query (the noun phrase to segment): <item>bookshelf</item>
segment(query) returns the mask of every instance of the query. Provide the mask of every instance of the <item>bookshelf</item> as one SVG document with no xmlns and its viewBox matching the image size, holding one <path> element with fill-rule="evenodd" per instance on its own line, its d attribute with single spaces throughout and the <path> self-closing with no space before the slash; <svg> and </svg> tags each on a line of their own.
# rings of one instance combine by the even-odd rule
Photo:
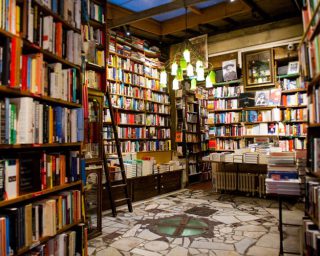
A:
<svg viewBox="0 0 320 256">
<path fill-rule="evenodd" d="M 303 227 L 304 237 L 310 237 L 310 241 L 307 238 L 303 248 L 306 254 L 319 251 L 318 238 L 317 236 L 320 234 L 319 223 L 319 213 L 317 210 L 317 206 L 319 202 L 319 187 L 320 183 L 319 178 L 319 165 L 320 161 L 319 156 L 320 141 L 319 134 L 320 121 L 319 114 L 319 79 L 320 75 L 319 42 L 319 15 L 320 1 L 305 1 L 302 12 L 304 32 L 303 38 L 300 43 L 299 56 L 301 60 L 301 68 L 304 81 L 308 84 L 307 88 L 308 102 L 308 112 L 309 118 L 307 136 L 307 157 L 306 180 L 305 184 L 306 188 L 305 202 L 305 214 L 306 216 L 303 221 Z"/>
<path fill-rule="evenodd" d="M 169 95 L 166 88 L 161 88 L 159 79 L 162 63 L 153 58 L 159 57 L 159 54 L 153 53 L 143 48 L 143 40 L 133 37 L 126 37 L 120 33 L 111 31 L 108 41 L 109 43 L 107 65 L 106 63 L 107 75 L 107 87 L 110 93 L 113 106 L 120 141 L 122 153 L 171 150 L 170 124 L 170 102 Z M 110 154 L 114 153 L 115 147 L 112 136 L 106 136 L 105 143 L 107 150 Z M 105 106 L 104 113 L 104 122 L 105 130 L 111 131 L 111 127 L 107 127 L 110 122 L 110 114 L 107 106 Z"/>
<path fill-rule="evenodd" d="M 42 1 L 31 0 L 27 1 L 8 1 L 4 4 L 10 12 L 1 12 L 5 17 L 9 13 L 17 13 L 0 20 L 0 61 L 3 67 L 0 77 L 0 153 L 2 157 L 0 161 L 0 204 L 1 240 L 0 247 L 17 256 L 44 250 L 44 246 L 50 247 L 53 240 L 62 238 L 75 248 L 72 254 L 86 255 L 86 238 L 87 230 L 84 225 L 82 206 L 82 181 L 84 177 L 84 162 L 82 154 L 82 145 L 84 128 L 82 103 L 81 58 L 81 1 L 74 0 L 72 6 L 63 6 L 58 10 Z M 58 242 L 59 248 L 68 248 L 64 242 Z M 67 204 L 67 200 L 73 204 L 72 214 L 66 213 L 72 209 Z M 40 220 L 46 225 L 40 226 Z M 40 36 L 39 27 L 43 28 Z M 71 14 L 67 19 L 66 12 Z M 55 33 L 51 33 L 54 26 Z"/>
</svg>

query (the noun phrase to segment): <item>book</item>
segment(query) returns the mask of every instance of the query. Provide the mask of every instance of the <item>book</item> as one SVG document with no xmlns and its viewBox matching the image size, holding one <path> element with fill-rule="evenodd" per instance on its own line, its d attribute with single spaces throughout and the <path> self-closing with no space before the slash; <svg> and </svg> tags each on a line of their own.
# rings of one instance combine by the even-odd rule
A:
<svg viewBox="0 0 320 256">
<path fill-rule="evenodd" d="M 4 160 L 5 164 L 5 199 L 7 200 L 12 199 L 17 197 L 19 192 L 18 187 L 19 177 L 18 173 L 19 167 L 19 161 L 16 159 L 12 159 L 8 160 Z"/>
<path fill-rule="evenodd" d="M 258 106 L 268 106 L 269 104 L 270 95 L 270 91 L 268 90 L 265 90 L 261 91 L 256 91 L 255 98 L 255 105 Z"/>
<path fill-rule="evenodd" d="M 269 102 L 269 106 L 279 106 L 281 101 L 281 89 L 271 89 L 270 92 Z"/>
<path fill-rule="evenodd" d="M 313 155 L 314 153 L 313 162 L 313 171 L 316 172 L 320 172 L 320 138 L 316 138 L 312 139 L 315 141 L 313 143 L 314 147 L 314 151 Z"/>
</svg>

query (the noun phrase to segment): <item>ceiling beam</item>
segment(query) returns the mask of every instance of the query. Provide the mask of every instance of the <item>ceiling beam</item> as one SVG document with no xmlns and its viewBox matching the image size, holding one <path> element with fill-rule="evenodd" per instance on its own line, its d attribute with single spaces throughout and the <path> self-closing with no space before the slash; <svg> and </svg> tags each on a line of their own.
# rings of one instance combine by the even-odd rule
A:
<svg viewBox="0 0 320 256">
<path fill-rule="evenodd" d="M 209 24 L 199 24 L 199 27 L 203 29 L 215 31 L 215 30 L 219 30 L 220 29 L 216 26 Z"/>
<path fill-rule="evenodd" d="M 160 22 L 157 21 L 153 19 L 147 19 L 132 23 L 129 25 L 131 26 L 141 30 L 151 33 L 159 35 L 161 34 L 161 27 Z M 108 4 L 107 9 L 108 7 L 107 18 L 108 28 L 111 28 L 110 25 L 111 20 L 117 19 L 121 17 L 127 16 L 134 15 L 134 12 L 112 4 Z"/>
<path fill-rule="evenodd" d="M 252 8 L 252 10 L 258 13 L 262 18 L 266 20 L 270 20 L 270 15 L 268 14 L 259 6 L 252 0 L 242 0 L 248 7 Z"/>
<path fill-rule="evenodd" d="M 207 1 L 208 0 L 175 0 L 175 1 L 165 4 L 152 8 L 146 10 L 141 12 L 133 13 L 130 15 L 126 15 L 120 18 L 114 19 L 112 19 L 110 23 L 110 29 L 132 23 L 133 22 L 144 20 L 153 16 L 178 9 L 185 7 L 191 6 L 196 4 L 199 3 Z"/>
<path fill-rule="evenodd" d="M 202 35 L 202 33 L 198 31 L 191 29 L 187 29 L 186 32 L 191 35 L 196 36 Z"/>
<path fill-rule="evenodd" d="M 231 17 L 238 14 L 249 12 L 251 9 L 245 4 L 241 1 L 237 1 L 233 2 L 223 2 L 213 6 L 203 9 L 202 8 L 203 14 L 199 15 L 192 13 L 188 14 L 188 28 L 196 27 L 201 24 L 209 23 L 215 21 L 220 20 L 227 17 Z M 183 15 L 178 17 L 167 21 L 162 22 L 162 35 L 171 34 L 185 29 L 185 20 Z"/>
<path fill-rule="evenodd" d="M 201 10 L 194 6 L 189 6 L 188 9 L 192 12 L 196 14 L 201 15 L 203 12 Z"/>
<path fill-rule="evenodd" d="M 237 26 L 239 23 L 233 19 L 229 17 L 225 18 L 223 20 L 228 23 L 234 26 Z"/>
</svg>

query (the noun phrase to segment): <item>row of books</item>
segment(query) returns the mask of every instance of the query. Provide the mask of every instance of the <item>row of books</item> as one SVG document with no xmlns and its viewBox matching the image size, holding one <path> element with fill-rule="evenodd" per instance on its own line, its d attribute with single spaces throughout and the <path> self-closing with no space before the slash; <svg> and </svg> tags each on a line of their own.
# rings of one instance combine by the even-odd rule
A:
<svg viewBox="0 0 320 256">
<path fill-rule="evenodd" d="M 244 89 L 243 90 L 243 85 L 238 85 L 240 86 L 229 86 L 217 87 L 210 89 L 208 89 L 208 96 L 211 97 L 215 98 L 232 97 L 237 97 L 241 94 L 239 93 L 243 93 Z"/>
<path fill-rule="evenodd" d="M 151 91 L 147 91 L 149 90 L 145 91 L 145 99 L 148 100 L 154 101 L 159 103 L 160 104 L 167 104 L 171 103 L 169 101 L 169 96 L 166 94 L 158 93 Z"/>
<path fill-rule="evenodd" d="M 1 245 L 2 255 L 16 255 L 20 249 L 30 246 L 35 243 L 39 242 L 41 238 L 56 235 L 58 231 L 65 227 L 67 225 L 75 223 L 81 220 L 81 191 L 77 190 L 72 190 L 63 192 L 51 197 L 44 200 L 35 202 L 24 206 L 13 208 L 7 208 L 2 210 L 2 214 L 0 218 L 0 230 L 1 238 L 5 238 L 0 240 Z"/>
<path fill-rule="evenodd" d="M 307 105 L 308 100 L 307 99 L 307 94 L 305 93 L 298 93 L 294 94 L 282 95 L 281 100 L 282 105 L 287 106 L 305 105 Z"/>
<path fill-rule="evenodd" d="M 85 255 L 87 248 L 87 228 L 82 224 L 80 224 L 74 228 L 70 231 L 65 232 L 58 235 L 51 239 L 47 242 L 43 244 L 39 245 L 31 250 L 29 254 L 25 254 L 28 256 L 43 255 L 54 255 L 56 252 L 60 255 L 65 255 L 69 256 L 74 255 Z"/>
<path fill-rule="evenodd" d="M 0 29 L 2 29 L 10 32 L 13 34 L 19 34 L 21 30 L 21 7 L 15 2 L 17 1 L 1 1 L 0 10 Z"/>
<path fill-rule="evenodd" d="M 146 130 L 145 128 L 135 127 L 118 127 L 117 130 L 118 130 L 119 138 L 122 139 L 145 139 L 146 137 Z"/>
<path fill-rule="evenodd" d="M 140 88 L 131 86 L 129 85 L 116 83 L 112 82 L 108 82 L 108 88 L 110 89 L 110 93 L 113 94 L 121 95 L 126 96 L 141 98 L 143 98 L 144 92 L 144 90 Z"/>
<path fill-rule="evenodd" d="M 105 45 L 106 41 L 105 35 L 103 30 L 99 28 L 94 28 L 96 27 L 86 25 L 82 25 L 81 27 L 81 31 L 82 39 L 84 42 L 87 41 L 95 42 L 95 44 L 101 46 Z"/>
<path fill-rule="evenodd" d="M 59 15 L 64 21 L 78 29 L 80 29 L 81 23 L 81 1 L 79 0 L 67 0 L 63 1 L 53 0 L 40 0 L 36 1 L 32 0 L 28 0 L 28 3 L 29 9 L 31 5 L 35 7 L 39 4 L 43 5 L 50 9 L 53 12 Z M 29 22 L 33 22 L 31 18 L 29 14 Z M 31 10 L 27 10 L 31 13 L 33 13 Z"/>
<path fill-rule="evenodd" d="M 89 15 L 90 19 L 97 21 L 101 23 L 105 23 L 105 19 L 104 6 L 102 6 L 93 1 L 89 0 L 87 2 L 88 17 Z"/>
<path fill-rule="evenodd" d="M 171 129 L 167 128 L 151 127 L 147 127 L 146 130 L 146 138 L 155 139 L 170 139 Z"/>
<path fill-rule="evenodd" d="M 299 138 L 293 138 L 295 139 L 288 138 L 286 139 L 280 139 L 279 142 L 279 149 L 280 147 L 282 151 L 290 151 L 306 149 L 307 147 L 307 140 L 303 140 Z"/>
<path fill-rule="evenodd" d="M 305 210 L 308 215 L 314 218 L 315 222 L 314 224 L 319 225 L 320 223 L 320 218 L 319 201 L 320 197 L 319 196 L 320 192 L 319 190 L 320 186 L 320 182 L 316 179 L 311 177 L 307 177 L 306 180 L 306 206 Z"/>
<path fill-rule="evenodd" d="M 145 107 L 146 111 L 159 113 L 164 114 L 170 114 L 170 106 L 157 103 L 151 102 L 145 102 Z"/>
<path fill-rule="evenodd" d="M 6 98 L 0 101 L 0 121 L 1 125 L 0 136 L 0 140 L 2 144 L 31 144 L 79 142 L 83 140 L 84 123 L 83 118 L 83 109 L 81 108 L 69 109 L 58 106 L 54 107 L 44 104 L 42 104 L 28 97 L 22 97 L 20 98 Z"/>
<path fill-rule="evenodd" d="M 238 99 L 220 99 L 216 100 L 208 100 L 208 110 L 216 110 L 233 109 L 237 109 L 238 107 Z"/>
<path fill-rule="evenodd" d="M 115 115 L 116 124 L 133 124 L 142 125 L 146 124 L 146 118 L 145 114 L 133 114 L 121 113 L 117 112 Z"/>
<path fill-rule="evenodd" d="M 162 116 L 163 115 L 151 114 L 147 114 L 146 117 L 146 125 L 149 126 L 170 126 L 171 124 L 170 117 Z"/>
<path fill-rule="evenodd" d="M 124 96 L 115 95 L 111 95 L 111 102 L 114 107 L 117 108 L 129 110 L 144 111 L 145 109 L 144 101 L 142 98 L 141 100 L 133 98 L 127 98 Z"/>
<path fill-rule="evenodd" d="M 308 98 L 309 104 L 309 110 L 310 108 L 309 115 L 309 122 L 312 123 L 320 123 L 320 87 L 318 86 L 313 88 L 312 89 L 312 94 L 309 95 L 309 100 Z"/>
<path fill-rule="evenodd" d="M 88 63 L 98 65 L 100 67 L 104 67 L 105 65 L 105 52 L 102 50 L 93 47 L 88 49 L 90 50 L 87 52 L 86 59 Z"/>
<path fill-rule="evenodd" d="M 189 123 L 188 122 L 186 128 L 188 129 L 185 131 L 189 132 L 193 132 L 196 133 L 197 131 L 197 124 Z M 180 124 L 177 126 L 177 130 L 182 130 L 182 128 Z"/>
<path fill-rule="evenodd" d="M 290 136 L 305 136 L 307 133 L 307 124 L 284 124 L 280 122 L 281 123 L 262 123 L 254 125 L 249 125 L 243 126 L 243 135 L 269 135 Z"/>
<path fill-rule="evenodd" d="M 208 113 L 208 124 L 228 124 L 244 122 L 270 122 L 293 121 L 306 121 L 308 118 L 308 109 L 304 108 L 294 109 L 288 108 L 284 110 L 280 110 L 279 108 L 275 108 L 271 110 L 259 110 L 261 111 L 254 110 L 250 110 L 238 112 L 214 113 Z"/>
<path fill-rule="evenodd" d="M 103 139 L 110 140 L 110 139 L 114 139 L 114 134 L 112 126 L 104 126 L 103 129 L 102 134 L 103 132 Z"/>
<path fill-rule="evenodd" d="M 302 230 L 303 234 L 304 234 L 302 243 L 305 250 L 305 255 L 310 256 L 315 256 L 319 255 L 320 251 L 320 232 L 318 226 L 320 225 L 314 223 L 313 220 L 308 217 L 304 217 L 303 220 Z"/>
<path fill-rule="evenodd" d="M 284 90 L 290 90 L 299 89 L 303 89 L 305 88 L 305 84 L 301 82 L 301 77 L 292 79 L 288 78 L 284 78 L 284 79 L 280 81 L 280 85 L 283 91 Z"/>
<path fill-rule="evenodd" d="M 159 141 L 128 141 L 120 142 L 120 146 L 122 153 L 138 152 L 149 151 L 166 151 L 171 150 L 171 140 L 163 140 Z M 115 142 L 107 142 L 104 144 L 105 148 L 105 149 L 108 154 L 112 154 L 116 153 L 116 147 Z"/>
<path fill-rule="evenodd" d="M 187 113 L 187 122 L 193 123 L 197 123 L 198 121 L 198 114 L 194 113 L 189 113 L 191 112 Z"/>
<path fill-rule="evenodd" d="M 51 188 L 68 183 L 78 181 L 83 173 L 84 169 L 84 163 L 77 151 L 71 151 L 67 154 L 57 153 L 49 153 L 45 152 L 39 153 L 35 152 L 22 154 L 16 159 L 5 159 L 0 161 L 0 201 L 12 199 L 25 194 L 36 192 Z"/>
<path fill-rule="evenodd" d="M 103 79 L 103 75 L 99 72 L 98 72 L 91 70 L 86 70 L 85 72 L 85 76 L 87 83 L 88 87 L 91 88 L 98 90 L 100 90 L 102 89 Z"/>
<path fill-rule="evenodd" d="M 218 138 L 216 139 L 210 139 L 209 142 L 209 149 L 214 150 L 233 150 L 243 148 L 247 147 L 246 146 L 245 140 L 241 140 L 223 139 Z"/>
<path fill-rule="evenodd" d="M 65 59 L 77 65 L 81 65 L 81 34 L 74 31 L 64 28 L 62 22 L 55 22 L 53 16 L 45 16 L 41 15 L 41 11 L 36 4 L 33 8 L 31 5 L 31 0 L 29 0 L 28 11 L 28 19 L 29 17 L 27 34 L 26 36 L 27 40 L 42 47 L 43 49 L 53 53 L 60 57 Z M 80 4 L 80 0 L 76 2 Z"/>
</svg>

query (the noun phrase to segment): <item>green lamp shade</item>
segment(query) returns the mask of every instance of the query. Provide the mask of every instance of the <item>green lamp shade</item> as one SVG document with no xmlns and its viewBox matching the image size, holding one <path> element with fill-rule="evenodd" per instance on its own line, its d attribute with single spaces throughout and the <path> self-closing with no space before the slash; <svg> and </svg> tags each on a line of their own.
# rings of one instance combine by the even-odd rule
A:
<svg viewBox="0 0 320 256">
<path fill-rule="evenodd" d="M 209 74 L 210 79 L 212 84 L 215 84 L 216 82 L 216 75 L 215 71 L 211 71 Z"/>
<path fill-rule="evenodd" d="M 187 68 L 187 61 L 183 58 L 181 58 L 180 61 L 180 66 L 182 70 L 186 70 Z"/>
<path fill-rule="evenodd" d="M 183 81 L 183 72 L 181 67 L 179 67 L 177 71 L 177 76 L 176 77 L 178 81 Z"/>
<path fill-rule="evenodd" d="M 197 85 L 197 81 L 194 77 L 191 81 L 191 85 L 190 90 L 194 91 L 195 89 L 196 91 Z"/>
</svg>

